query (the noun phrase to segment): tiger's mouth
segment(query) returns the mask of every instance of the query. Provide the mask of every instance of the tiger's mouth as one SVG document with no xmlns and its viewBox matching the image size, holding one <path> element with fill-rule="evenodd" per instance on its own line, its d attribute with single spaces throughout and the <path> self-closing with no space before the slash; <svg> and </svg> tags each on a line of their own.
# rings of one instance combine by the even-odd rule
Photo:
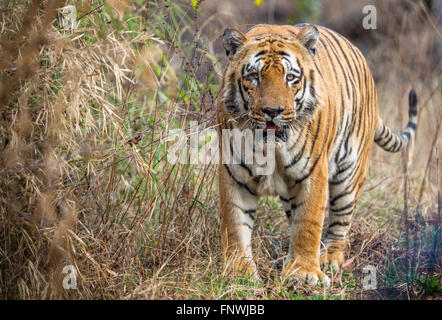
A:
<svg viewBox="0 0 442 320">
<path fill-rule="evenodd" d="M 284 142 L 288 141 L 287 140 L 287 136 L 286 131 L 284 126 L 282 127 L 280 127 L 277 125 L 272 121 L 268 121 L 266 122 L 266 126 L 264 129 L 264 136 L 267 136 L 267 132 L 270 130 L 274 130 L 275 132 L 275 137 L 278 138 Z"/>
</svg>

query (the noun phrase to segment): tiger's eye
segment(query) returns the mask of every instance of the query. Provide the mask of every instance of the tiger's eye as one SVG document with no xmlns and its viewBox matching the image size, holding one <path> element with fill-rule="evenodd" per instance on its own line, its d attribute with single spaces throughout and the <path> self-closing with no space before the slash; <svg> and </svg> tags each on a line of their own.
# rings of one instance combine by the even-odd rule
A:
<svg viewBox="0 0 442 320">
<path fill-rule="evenodd" d="M 251 77 L 257 80 L 258 78 L 259 80 L 259 74 L 257 73 L 253 73 L 252 72 Z"/>
<path fill-rule="evenodd" d="M 287 81 L 293 81 L 295 79 L 295 75 L 293 74 L 288 74 L 286 77 Z"/>
</svg>

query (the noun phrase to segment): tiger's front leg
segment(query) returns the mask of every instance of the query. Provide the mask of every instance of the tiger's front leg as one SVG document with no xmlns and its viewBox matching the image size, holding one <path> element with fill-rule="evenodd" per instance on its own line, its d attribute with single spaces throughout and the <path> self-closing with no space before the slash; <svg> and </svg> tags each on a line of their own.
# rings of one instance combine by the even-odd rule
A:
<svg viewBox="0 0 442 320">
<path fill-rule="evenodd" d="M 308 177 L 301 181 L 298 180 L 295 188 L 298 190 L 297 195 L 291 198 L 291 205 L 292 209 L 290 243 L 288 256 L 285 262 L 282 274 L 283 281 L 288 279 L 315 285 L 319 279 L 323 279 L 326 286 L 331 282 L 328 278 L 320 269 L 319 257 L 323 221 L 327 200 L 327 163 L 322 164 L 318 163 L 314 171 Z"/>
<path fill-rule="evenodd" d="M 252 274 L 257 278 L 256 266 L 252 256 L 251 239 L 256 211 L 259 198 L 248 186 L 238 181 L 235 181 L 231 171 L 227 165 L 220 165 L 219 187 L 220 189 L 220 205 L 222 241 L 222 245 L 225 269 L 233 271 L 235 275 L 248 274 Z"/>
</svg>

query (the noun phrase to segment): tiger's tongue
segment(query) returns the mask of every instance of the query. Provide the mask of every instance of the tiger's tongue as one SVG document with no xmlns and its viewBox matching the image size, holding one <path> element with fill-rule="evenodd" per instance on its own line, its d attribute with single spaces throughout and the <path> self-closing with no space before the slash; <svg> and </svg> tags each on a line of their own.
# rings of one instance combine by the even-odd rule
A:
<svg viewBox="0 0 442 320">
<path fill-rule="evenodd" d="M 278 132 L 282 129 L 279 127 L 271 121 L 267 121 L 266 124 L 266 130 L 274 130 Z"/>
</svg>

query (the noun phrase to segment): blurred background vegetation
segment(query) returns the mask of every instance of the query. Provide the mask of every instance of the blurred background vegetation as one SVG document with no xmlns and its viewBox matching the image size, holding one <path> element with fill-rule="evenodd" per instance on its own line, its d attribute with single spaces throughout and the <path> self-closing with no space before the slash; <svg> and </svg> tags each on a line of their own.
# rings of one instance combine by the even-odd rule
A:
<svg viewBox="0 0 442 320">
<path fill-rule="evenodd" d="M 163 1 L 125 0 L 8 0 L 0 3 L 0 299 L 48 299 L 52 298 L 119 299 L 435 299 L 441 298 L 441 217 L 440 128 L 442 119 L 441 100 L 441 1 L 287 0 L 198 0 Z M 357 207 L 343 271 L 332 275 L 333 284 L 330 288 L 283 285 L 279 280 L 278 262 L 287 252 L 289 227 L 279 202 L 271 198 L 262 200 L 254 233 L 254 250 L 262 282 L 246 278 L 232 279 L 222 271 L 215 165 L 172 164 L 167 161 L 167 150 L 175 141 L 170 129 L 188 129 L 189 121 L 198 121 L 201 130 L 215 127 L 215 101 L 226 60 L 220 39 L 225 27 L 235 27 L 243 31 L 257 23 L 295 24 L 302 22 L 317 23 L 333 29 L 347 37 L 364 53 L 377 84 L 381 116 L 387 124 L 398 131 L 404 127 L 407 117 L 406 93 L 412 86 L 418 92 L 420 113 L 416 142 L 408 154 L 388 154 L 375 147 L 364 194 Z M 366 291 L 362 289 L 362 267 L 372 264 L 377 268 L 378 290 Z M 377 30 L 362 29 L 362 8 L 369 3 L 377 9 Z M 63 28 L 59 20 L 60 8 L 66 5 L 75 5 L 77 16 L 73 29 Z M 72 264 L 77 272 L 77 290 L 62 289 L 63 268 Z"/>
</svg>

